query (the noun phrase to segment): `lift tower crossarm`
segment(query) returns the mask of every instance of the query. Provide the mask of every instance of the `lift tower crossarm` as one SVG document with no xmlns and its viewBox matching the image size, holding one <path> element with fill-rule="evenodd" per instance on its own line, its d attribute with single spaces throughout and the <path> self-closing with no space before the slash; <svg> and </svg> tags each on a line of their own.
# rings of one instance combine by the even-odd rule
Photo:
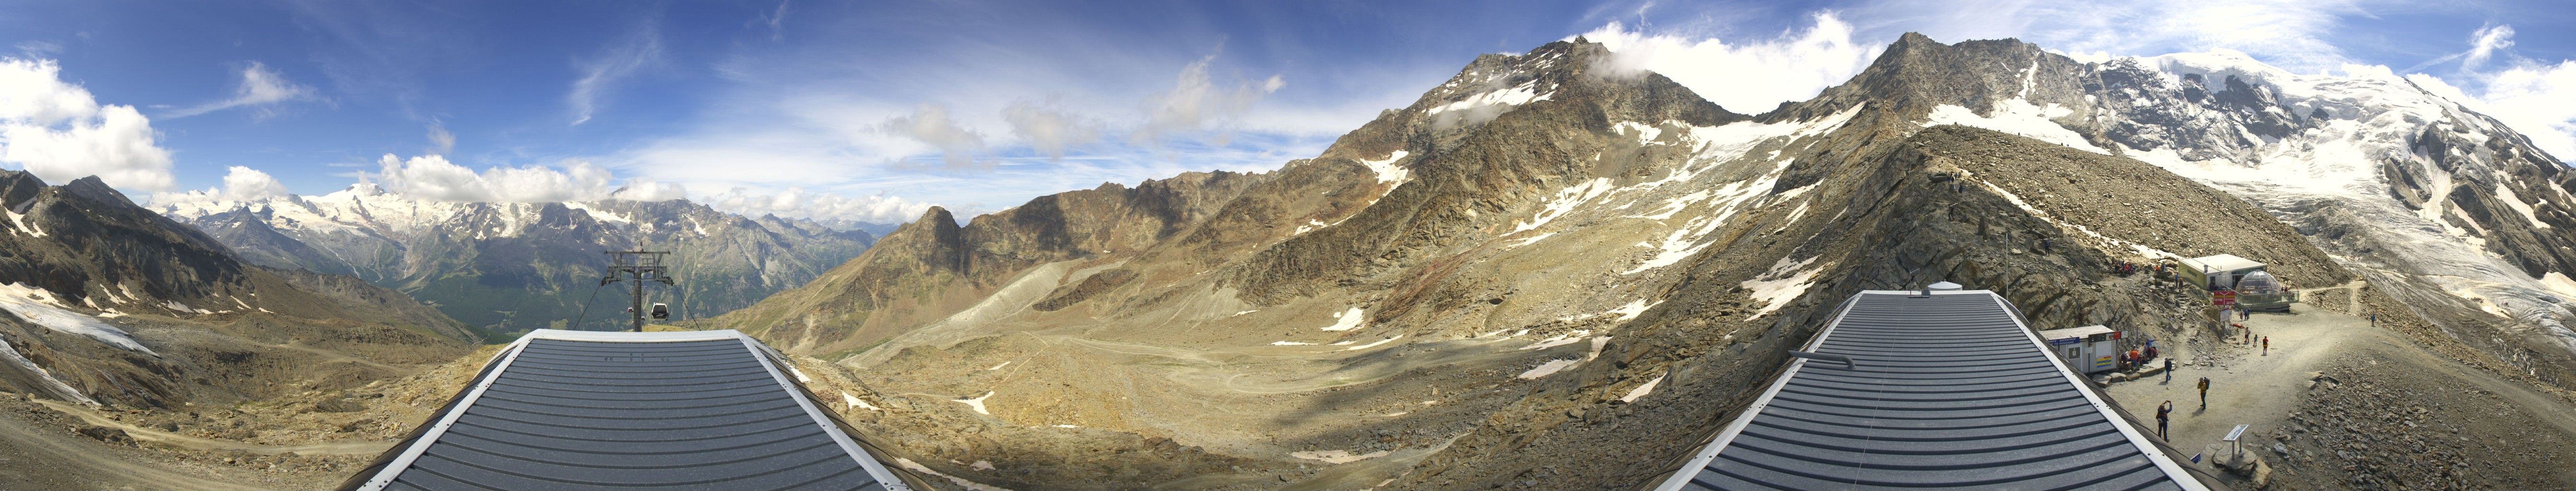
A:
<svg viewBox="0 0 2576 491">
<path fill-rule="evenodd" d="M 669 251 L 640 251 L 606 251 L 613 261 L 607 277 L 603 279 L 603 284 L 631 279 L 631 305 L 629 311 L 633 332 L 642 332 L 645 312 L 643 298 L 643 288 L 646 281 L 655 281 L 672 286 L 673 280 L 668 275 L 668 268 L 663 263 Z M 626 275 L 621 279 L 620 274 Z"/>
</svg>

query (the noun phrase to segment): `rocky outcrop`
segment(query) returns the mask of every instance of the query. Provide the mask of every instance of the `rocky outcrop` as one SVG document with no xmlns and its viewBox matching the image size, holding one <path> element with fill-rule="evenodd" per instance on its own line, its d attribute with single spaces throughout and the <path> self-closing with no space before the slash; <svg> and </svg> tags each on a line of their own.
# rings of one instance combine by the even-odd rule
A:
<svg viewBox="0 0 2576 491">
<path fill-rule="evenodd" d="M 1113 261 L 1180 234 L 1218 211 L 1216 206 L 1270 180 L 1270 176 L 1213 171 L 1148 181 L 1132 188 L 1110 183 L 1094 189 L 1041 197 L 1019 207 L 978 217 L 961 227 L 947 209 L 935 207 L 880 239 L 871 249 L 805 285 L 775 295 L 754 306 L 689 326 L 743 329 L 780 348 L 803 353 L 834 353 L 872 346 L 906 329 L 934 322 L 973 306 L 983 297 L 1037 266 L 1060 262 Z"/>
</svg>

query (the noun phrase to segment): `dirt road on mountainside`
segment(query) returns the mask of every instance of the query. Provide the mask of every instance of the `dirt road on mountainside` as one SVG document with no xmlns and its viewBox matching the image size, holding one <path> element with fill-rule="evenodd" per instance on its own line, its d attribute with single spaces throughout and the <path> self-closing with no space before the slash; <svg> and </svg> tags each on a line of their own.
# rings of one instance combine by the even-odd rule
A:
<svg viewBox="0 0 2576 491">
<path fill-rule="evenodd" d="M 120 429 L 136 441 L 192 450 L 209 451 L 226 451 L 269 455 L 278 454 L 317 455 L 351 455 L 376 456 L 391 448 L 395 441 L 371 441 L 339 442 L 299 445 L 269 445 L 187 436 L 160 430 L 145 428 L 114 419 L 84 406 L 52 400 L 38 400 L 34 402 L 75 417 L 85 424 Z"/>
<path fill-rule="evenodd" d="M 255 491 L 314 488 L 322 483 L 285 483 L 244 472 L 225 473 L 215 469 L 181 463 L 162 462 L 152 450 L 108 444 L 66 430 L 71 422 L 63 415 L 46 410 L 43 406 L 12 395 L 0 399 L 0 465 L 0 489 L 16 490 Z"/>
<path fill-rule="evenodd" d="M 2435 355 L 2367 319 L 2300 304 L 2293 314 L 2258 313 L 2241 322 L 2254 333 L 2250 343 L 2239 332 L 2219 341 L 2200 335 L 2173 350 L 2180 361 L 2170 379 L 2160 375 L 2114 384 L 2107 391 L 2150 428 L 2156 405 L 2169 399 L 2175 406 L 2167 441 L 2186 454 L 2204 453 L 2204 462 L 2228 451 L 2219 440 L 2237 424 L 2249 425 L 2243 448 L 2275 463 L 2275 479 L 2303 483 L 2290 489 L 2350 487 L 2368 489 L 2391 482 L 2464 489 L 2543 487 L 2559 489 L 2576 482 L 2576 471 L 2540 471 L 2484 483 L 2469 482 L 2447 469 L 2461 463 L 2483 465 L 2528 460 L 2543 469 L 2564 455 L 2548 450 L 2576 442 L 2576 409 L 2560 398 Z M 2377 440 L 2397 440 L 2401 445 L 2382 445 L 2377 451 L 2395 454 L 2377 462 L 2369 454 Z M 2195 382 L 2206 376 L 2212 382 L 2203 408 Z M 2429 443 L 2449 443 L 2449 453 L 2421 446 Z M 2441 434 L 2410 438 L 2406 433 L 2418 429 Z M 2261 340 L 2267 336 L 2271 344 L 2267 354 Z"/>
</svg>

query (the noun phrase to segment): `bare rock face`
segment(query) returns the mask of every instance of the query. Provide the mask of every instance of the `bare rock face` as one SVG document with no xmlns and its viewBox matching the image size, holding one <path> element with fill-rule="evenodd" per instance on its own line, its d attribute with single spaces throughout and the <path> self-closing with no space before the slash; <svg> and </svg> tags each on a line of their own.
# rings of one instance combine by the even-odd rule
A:
<svg viewBox="0 0 2576 491">
<path fill-rule="evenodd" d="M 871 249 L 810 283 L 772 297 L 756 305 L 691 326 L 744 329 L 781 348 L 818 354 L 867 347 L 909 327 L 936 321 L 967 308 L 1023 272 L 1043 264 L 1091 259 L 1137 251 L 1185 232 L 1188 227 L 1218 212 L 1216 206 L 1267 180 L 1263 177 L 1215 171 L 1146 182 L 1132 189 L 1109 183 L 1094 189 L 1041 197 L 1021 206 L 977 218 L 962 227 L 946 209 L 936 207 L 878 240 Z"/>
<path fill-rule="evenodd" d="M 69 303 L 97 303 L 93 298 L 145 297 L 176 300 L 202 307 L 209 298 L 244 292 L 248 275 L 223 245 L 205 235 L 136 206 L 119 193 L 91 177 L 57 187 L 47 186 L 31 174 L 17 171 L 0 171 L 0 207 L 8 213 L 7 232 L 0 234 L 0 272 L 0 281 L 19 282 L 62 294 Z M 141 306 L 148 309 L 173 310 L 162 306 Z"/>
<path fill-rule="evenodd" d="M 75 432 L 83 436 L 111 445 L 133 445 L 134 441 L 128 433 L 121 429 L 90 425 L 86 425 L 77 428 Z"/>
</svg>

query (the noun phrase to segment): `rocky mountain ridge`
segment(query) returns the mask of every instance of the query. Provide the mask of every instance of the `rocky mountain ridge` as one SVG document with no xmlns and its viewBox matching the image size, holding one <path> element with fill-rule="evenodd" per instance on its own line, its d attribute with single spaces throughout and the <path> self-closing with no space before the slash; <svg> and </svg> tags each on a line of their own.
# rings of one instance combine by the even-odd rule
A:
<svg viewBox="0 0 2576 491">
<path fill-rule="evenodd" d="M 2010 75 L 1991 69 L 1976 80 L 1950 80 L 1932 87 L 1979 87 L 1974 95 L 1932 105 L 1927 124 L 1962 124 L 2012 133 L 2095 153 L 2136 158 L 2256 203 L 2297 228 L 2322 248 L 2463 340 L 2561 380 L 2576 366 L 2576 333 L 2567 327 L 2576 312 L 2564 299 L 2576 297 L 2569 251 L 2576 251 L 2576 236 L 2567 229 L 2571 202 L 2565 165 L 2501 123 L 2384 71 L 2299 76 L 2233 52 L 2189 53 L 2084 64 L 2016 42 L 1971 42 L 1960 48 L 1998 50 L 1976 58 L 2023 67 Z M 1888 56 L 1894 57 L 1910 43 L 1901 40 Z"/>
<path fill-rule="evenodd" d="M 137 205 L 92 177 L 53 187 L 24 172 L 0 171 L 0 208 L 7 216 L 0 224 L 0 315 L 0 388 L 81 403 L 160 408 L 256 399 L 289 391 L 344 386 L 404 374 L 399 364 L 443 363 L 476 338 L 465 326 L 399 294 L 347 278 L 247 265 L 211 237 Z"/>
<path fill-rule="evenodd" d="M 852 372 L 844 413 L 929 470 L 1010 488 L 1107 489 L 1161 485 L 1208 489 L 1333 488 L 1424 489 L 1623 489 L 1666 472 L 1764 386 L 1786 355 L 1826 320 L 1825 304 L 1864 289 L 1903 289 L 1945 279 L 2006 293 L 2038 326 L 2117 324 L 2176 342 L 2209 336 L 2191 316 L 2202 306 L 2180 286 L 2111 274 L 2114 265 L 2229 252 L 2258 260 L 2297 285 L 2324 286 L 2393 274 L 2343 255 L 2370 216 L 2305 214 L 2160 160 L 2158 152 L 2234 132 L 2218 122 L 2284 135 L 2349 126 L 2333 106 L 2320 111 L 2246 89 L 2212 90 L 2201 77 L 2139 72 L 2146 60 L 2087 65 L 2014 40 L 1943 43 L 1908 34 L 1852 81 L 1756 116 L 1727 112 L 1656 74 L 1616 72 L 1607 48 L 1575 38 L 1516 55 L 1483 55 L 1409 107 L 1387 111 L 1317 155 L 1266 173 L 1204 175 L 1056 195 L 961 225 L 941 209 L 886 235 L 877 247 L 807 285 L 697 326 L 742 328 L 783 349 L 835 360 Z M 2480 311 L 2421 301 L 2402 280 L 2362 293 L 2387 325 L 2483 366 L 2506 366 L 2498 352 L 2459 348 L 2440 329 L 2481 330 Z M 1139 214 L 1146 188 L 1183 188 L 1182 213 Z M 1143 446 L 1103 456 L 1027 449 L 1140 439 Z"/>
<path fill-rule="evenodd" d="M 620 296 L 592 297 L 607 261 L 603 250 L 670 250 L 676 287 L 649 289 L 655 302 L 670 303 L 677 318 L 714 316 L 802 283 L 863 251 L 876 237 L 862 230 L 837 228 L 813 221 L 729 215 L 685 200 L 536 203 L 459 203 L 413 199 L 364 183 L 322 196 L 284 196 L 257 202 L 216 201 L 164 204 L 157 211 L 203 230 L 256 264 L 354 276 L 409 294 L 481 330 L 498 333 L 564 327 L 576 319 L 592 330 L 622 327 L 625 302 Z"/>
</svg>

